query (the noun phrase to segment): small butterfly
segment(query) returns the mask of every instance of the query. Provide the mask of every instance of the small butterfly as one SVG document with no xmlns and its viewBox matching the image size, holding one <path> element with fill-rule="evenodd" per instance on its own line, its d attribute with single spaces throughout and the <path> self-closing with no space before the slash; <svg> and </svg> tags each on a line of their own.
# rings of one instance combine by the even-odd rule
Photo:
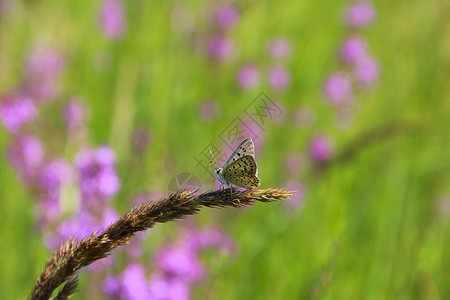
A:
<svg viewBox="0 0 450 300">
<path fill-rule="evenodd" d="M 234 186 L 240 187 L 248 189 L 260 186 L 260 180 L 257 176 L 258 172 L 256 163 L 254 157 L 254 145 L 251 138 L 247 138 L 239 145 L 227 159 L 222 168 L 221 168 L 213 155 L 218 168 L 215 171 L 217 178 L 222 184 L 219 186 L 226 185 L 229 187 Z"/>
</svg>

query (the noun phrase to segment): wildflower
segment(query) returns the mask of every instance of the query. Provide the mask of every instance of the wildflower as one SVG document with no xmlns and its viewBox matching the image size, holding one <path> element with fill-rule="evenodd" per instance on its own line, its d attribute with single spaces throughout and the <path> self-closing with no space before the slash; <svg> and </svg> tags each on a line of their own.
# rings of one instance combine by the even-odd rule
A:
<svg viewBox="0 0 450 300">
<path fill-rule="evenodd" d="M 257 69 L 254 65 L 248 64 L 246 64 L 239 69 L 237 77 L 237 80 L 239 84 L 242 89 L 247 90 L 251 89 L 255 87 L 259 84 L 259 73 Z"/>
<path fill-rule="evenodd" d="M 370 1 L 365 0 L 361 0 L 356 2 L 350 6 L 345 10 L 344 15 L 345 22 L 349 27 L 354 28 L 361 27 L 365 27 L 373 23 L 376 15 L 373 5 Z"/>
</svg>

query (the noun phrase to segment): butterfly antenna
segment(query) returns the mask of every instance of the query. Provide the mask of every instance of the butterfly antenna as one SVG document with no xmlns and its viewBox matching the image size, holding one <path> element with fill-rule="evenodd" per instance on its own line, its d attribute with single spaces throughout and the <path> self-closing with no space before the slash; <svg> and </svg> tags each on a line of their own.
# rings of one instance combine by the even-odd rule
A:
<svg viewBox="0 0 450 300">
<path fill-rule="evenodd" d="M 218 169 L 219 167 L 220 169 L 220 166 L 217 161 L 213 154 L 212 153 L 212 152 L 209 147 L 208 149 L 210 153 L 214 159 L 216 163 Z"/>
</svg>

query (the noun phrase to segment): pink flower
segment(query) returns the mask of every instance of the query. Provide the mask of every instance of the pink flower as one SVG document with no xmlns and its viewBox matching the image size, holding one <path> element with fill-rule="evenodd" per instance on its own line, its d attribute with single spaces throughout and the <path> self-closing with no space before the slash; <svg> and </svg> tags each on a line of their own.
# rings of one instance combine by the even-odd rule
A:
<svg viewBox="0 0 450 300">
<path fill-rule="evenodd" d="M 251 89 L 255 87 L 259 84 L 259 73 L 257 69 L 254 65 L 248 64 L 243 66 L 239 69 L 237 79 L 239 84 L 242 89 L 247 90 Z"/>
<path fill-rule="evenodd" d="M 286 39 L 282 38 L 276 38 L 272 40 L 271 40 L 269 44 L 269 52 L 272 57 L 276 59 L 280 59 L 285 58 L 290 54 L 291 50 L 291 46 L 289 42 Z"/>
<path fill-rule="evenodd" d="M 150 291 L 146 277 L 146 272 L 143 266 L 138 264 L 129 264 L 122 275 L 122 291 L 121 295 L 124 299 L 135 300 L 143 300 L 150 299 Z"/>
<path fill-rule="evenodd" d="M 324 93 L 326 98 L 331 102 L 336 105 L 343 105 L 351 103 L 353 100 L 352 83 L 349 77 L 345 74 L 341 72 L 335 72 L 330 75 L 326 81 L 323 88 Z"/>
<path fill-rule="evenodd" d="M 20 129 L 23 124 L 31 122 L 36 116 L 38 111 L 32 99 L 25 96 L 20 96 L 14 97 L 10 96 L 6 96 L 0 103 L 0 118 L 2 122 L 5 127 L 9 132 L 14 133 Z"/>
<path fill-rule="evenodd" d="M 276 90 L 283 90 L 287 89 L 290 85 L 291 81 L 291 77 L 289 72 L 285 69 L 281 67 L 275 67 L 270 71 L 269 76 L 269 83 L 272 88 Z"/>
<path fill-rule="evenodd" d="M 379 81 L 379 70 L 380 68 L 378 63 L 375 59 L 371 57 L 367 57 L 356 64 L 354 70 L 354 75 L 358 83 L 361 88 L 368 88 Z"/>
<path fill-rule="evenodd" d="M 125 15 L 123 4 L 121 0 L 104 0 L 101 10 L 100 17 L 100 26 L 106 36 L 112 40 L 118 40 L 122 38 L 125 34 L 127 25 Z"/>
<path fill-rule="evenodd" d="M 34 183 L 36 173 L 39 169 L 42 163 L 44 155 L 44 150 L 42 145 L 39 139 L 30 135 L 22 135 L 14 139 L 11 143 L 8 150 L 8 157 L 11 163 L 16 170 L 20 177 L 26 184 L 30 184 Z"/>
<path fill-rule="evenodd" d="M 77 129 L 83 126 L 85 122 L 85 116 L 86 114 L 84 105 L 78 100 L 75 99 L 70 101 L 65 105 L 62 114 L 66 122 L 69 131 L 72 131 Z"/>
<path fill-rule="evenodd" d="M 82 193 L 82 199 L 88 202 L 108 199 L 116 194 L 120 188 L 120 182 L 115 169 L 115 155 L 111 148 L 104 146 L 93 150 L 89 149 L 81 151 L 76 157 L 75 162 L 80 175 L 80 186 Z"/>
<path fill-rule="evenodd" d="M 189 284 L 185 282 L 182 278 L 164 276 L 157 274 L 151 278 L 149 283 L 150 299 L 157 300 L 186 300 L 190 299 L 190 293 Z"/>
<path fill-rule="evenodd" d="M 230 4 L 225 4 L 218 7 L 215 14 L 216 20 L 220 27 L 225 30 L 230 28 L 234 26 L 239 20 L 239 13 L 234 5 Z"/>
<path fill-rule="evenodd" d="M 360 27 L 365 27 L 373 23 L 374 19 L 375 19 L 376 15 L 374 8 L 371 2 L 366 0 L 360 0 L 350 6 L 346 9 L 344 14 L 345 22 L 347 26 L 355 28 Z"/>
<path fill-rule="evenodd" d="M 181 244 L 177 244 L 161 248 L 157 256 L 156 260 L 158 268 L 165 273 L 170 275 L 179 277 L 188 282 L 197 282 L 202 280 L 205 276 L 205 272 L 203 267 L 197 256 L 196 252 L 186 246 L 188 245 L 183 243 Z"/>
<path fill-rule="evenodd" d="M 37 47 L 32 50 L 27 60 L 26 79 L 24 84 L 26 93 L 32 97 L 33 99 L 38 101 L 51 100 L 59 96 L 61 88 L 59 82 L 59 78 L 65 67 L 65 59 L 61 54 L 53 50 L 46 49 L 41 47 Z"/>
<path fill-rule="evenodd" d="M 309 148 L 310 154 L 314 161 L 320 164 L 320 163 L 324 163 L 328 161 L 331 157 L 333 150 L 332 144 L 331 143 L 327 137 L 318 135 L 312 138 L 310 144 Z"/>
<path fill-rule="evenodd" d="M 359 62 L 364 59 L 368 56 L 367 50 L 368 46 L 366 41 L 361 37 L 357 35 L 353 35 L 345 39 L 341 47 L 340 52 L 340 56 L 342 60 L 348 64 L 353 65 Z"/>
<path fill-rule="evenodd" d="M 211 38 L 210 37 L 208 44 L 208 52 L 211 58 L 212 58 L 220 62 L 226 61 L 226 60 L 230 58 L 233 53 L 234 49 L 234 43 L 228 38 L 224 36 L 216 36 Z"/>
</svg>

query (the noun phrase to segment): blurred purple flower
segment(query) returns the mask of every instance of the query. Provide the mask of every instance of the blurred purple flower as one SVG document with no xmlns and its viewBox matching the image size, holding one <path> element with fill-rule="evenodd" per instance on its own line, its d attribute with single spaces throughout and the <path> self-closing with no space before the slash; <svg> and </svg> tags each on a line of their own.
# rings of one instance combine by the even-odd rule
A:
<svg viewBox="0 0 450 300">
<path fill-rule="evenodd" d="M 202 265 L 197 256 L 197 253 L 190 248 L 184 242 L 179 244 L 175 244 L 161 248 L 156 256 L 156 263 L 159 270 L 170 276 L 180 277 L 187 282 L 197 282 L 202 280 L 205 276 L 205 272 Z"/>
<path fill-rule="evenodd" d="M 35 47 L 31 52 L 27 60 L 27 76 L 33 80 L 37 79 L 46 78 L 52 78 L 60 75 L 65 68 L 65 60 L 61 53 L 55 51 L 41 47 Z"/>
<path fill-rule="evenodd" d="M 125 35 L 127 24 L 123 4 L 121 0 L 104 0 L 101 10 L 100 17 L 100 26 L 104 33 L 106 37 L 112 40 L 117 40 L 121 39 Z"/>
<path fill-rule="evenodd" d="M 87 208 L 85 204 L 81 203 L 81 208 L 72 218 L 62 221 L 57 228 L 57 245 L 70 237 L 75 237 L 81 239 L 112 224 L 116 220 L 118 216 L 117 212 L 113 209 L 104 205 L 101 207 L 95 207 L 95 211 L 90 207 Z M 105 263 L 96 264 L 93 269 L 101 269 L 110 263 L 105 261 Z M 54 244 L 50 246 L 56 246 Z"/>
<path fill-rule="evenodd" d="M 200 231 L 196 230 L 192 232 L 187 233 L 189 237 L 189 241 L 187 241 L 193 251 L 199 251 L 203 250 L 207 248 L 214 248 L 226 253 L 231 254 L 235 248 L 236 244 L 234 240 L 228 235 L 224 232 L 217 228 L 211 227 Z"/>
<path fill-rule="evenodd" d="M 303 204 L 305 191 L 305 187 L 297 181 L 293 180 L 290 180 L 286 186 L 287 190 L 295 191 L 296 193 L 294 196 L 287 201 L 283 202 L 285 203 L 285 207 L 288 212 L 290 212 L 298 210 Z"/>
<path fill-rule="evenodd" d="M 74 99 L 70 101 L 64 106 L 62 113 L 62 115 L 67 125 L 68 130 L 71 131 L 75 130 L 83 126 L 85 122 L 85 116 L 86 114 L 84 105 L 79 100 L 75 99 Z"/>
<path fill-rule="evenodd" d="M 251 89 L 255 87 L 259 84 L 259 73 L 257 69 L 254 65 L 250 64 L 246 64 L 239 69 L 237 79 L 239 84 L 242 89 L 247 90 Z"/>
<path fill-rule="evenodd" d="M 272 88 L 276 90 L 283 90 L 287 89 L 290 85 L 291 81 L 291 76 L 289 72 L 285 69 L 282 67 L 275 67 L 270 71 L 269 76 L 269 83 Z"/>
<path fill-rule="evenodd" d="M 41 47 L 37 47 L 32 50 L 27 60 L 26 69 L 25 91 L 35 100 L 41 101 L 42 100 L 51 100 L 59 96 L 60 91 L 59 78 L 66 65 L 64 57 L 58 52 Z"/>
<path fill-rule="evenodd" d="M 209 39 L 208 44 L 208 52 L 211 58 L 212 58 L 220 62 L 226 61 L 226 60 L 230 58 L 233 53 L 234 49 L 234 44 L 232 40 L 224 36 L 214 36 Z"/>
<path fill-rule="evenodd" d="M 109 296 L 114 298 L 118 298 L 122 293 L 121 279 L 115 276 L 110 276 L 106 277 L 103 283 L 103 291 Z"/>
<path fill-rule="evenodd" d="M 295 112 L 294 117 L 294 122 L 297 127 L 302 128 L 306 128 L 310 127 L 316 122 L 316 118 L 317 118 L 315 113 L 312 109 L 305 107 L 301 107 Z"/>
<path fill-rule="evenodd" d="M 212 100 L 204 100 L 200 105 L 198 109 L 199 117 L 205 121 L 211 121 L 217 119 L 219 112 L 219 108 L 218 103 Z"/>
<path fill-rule="evenodd" d="M 42 167 L 39 175 L 40 177 L 40 186 L 43 190 L 50 191 L 57 189 L 59 189 L 62 183 L 70 178 L 71 168 L 70 164 L 64 160 L 60 159 L 55 159 Z"/>
<path fill-rule="evenodd" d="M 373 4 L 369 1 L 365 0 L 361 0 L 356 2 L 347 8 L 344 13 L 345 22 L 349 27 L 354 28 L 361 27 L 365 27 L 373 23 L 376 16 L 375 11 Z"/>
<path fill-rule="evenodd" d="M 179 278 L 173 278 L 157 274 L 150 279 L 149 287 L 150 293 L 149 299 L 156 300 L 186 300 L 190 299 L 190 294 L 189 285 L 185 282 Z"/>
<path fill-rule="evenodd" d="M 230 28 L 236 24 L 239 20 L 239 13 L 235 6 L 232 4 L 223 4 L 225 5 L 220 5 L 216 10 L 215 16 L 217 22 L 221 28 L 226 30 Z"/>
<path fill-rule="evenodd" d="M 103 200 L 113 196 L 120 190 L 120 182 L 115 169 L 115 155 L 111 148 L 105 146 L 94 149 L 96 150 L 88 149 L 83 151 L 78 154 L 75 160 L 75 164 L 79 171 L 80 175 L 80 185 L 82 194 L 82 198 L 84 201 Z"/>
<path fill-rule="evenodd" d="M 314 161 L 320 164 L 320 163 L 324 163 L 328 161 L 331 157 L 333 151 L 333 147 L 331 143 L 327 137 L 320 135 L 313 137 L 310 142 L 309 148 L 310 154 Z"/>
<path fill-rule="evenodd" d="M 371 57 L 367 57 L 356 64 L 354 70 L 354 75 L 360 87 L 364 89 L 370 87 L 374 84 L 378 82 L 379 78 L 379 70 L 380 68 L 378 63 L 375 59 Z"/>
<path fill-rule="evenodd" d="M 276 38 L 272 40 L 271 40 L 269 44 L 269 52 L 272 57 L 276 59 L 281 59 L 286 57 L 290 55 L 291 50 L 291 46 L 289 42 L 286 39 L 282 38 Z"/>
<path fill-rule="evenodd" d="M 339 72 L 333 72 L 327 79 L 324 85 L 323 90 L 325 97 L 335 105 L 346 105 L 352 103 L 353 100 L 352 83 L 349 77 L 345 73 Z"/>
<path fill-rule="evenodd" d="M 348 64 L 353 65 L 359 62 L 367 57 L 368 55 L 367 51 L 368 47 L 367 43 L 361 36 L 357 35 L 353 35 L 345 39 L 340 49 L 340 56 L 343 61 Z"/>
<path fill-rule="evenodd" d="M 41 166 L 44 155 L 44 150 L 40 140 L 30 135 L 22 135 L 14 139 L 11 143 L 8 150 L 8 157 L 12 165 L 16 170 L 19 176 L 24 182 L 26 184 L 32 184 L 34 180 L 34 177 L 40 166 Z"/>
<path fill-rule="evenodd" d="M 122 292 L 121 296 L 125 299 L 134 300 L 143 300 L 150 299 L 150 292 L 149 288 L 148 283 L 145 277 L 146 273 L 144 267 L 138 264 L 129 264 L 122 275 Z"/>
<path fill-rule="evenodd" d="M 38 112 L 33 100 L 25 96 L 21 95 L 17 96 L 7 95 L 0 101 L 0 118 L 2 122 L 5 127 L 9 132 L 14 133 L 18 131 L 24 123 L 28 123 L 33 120 L 36 116 Z"/>
</svg>

